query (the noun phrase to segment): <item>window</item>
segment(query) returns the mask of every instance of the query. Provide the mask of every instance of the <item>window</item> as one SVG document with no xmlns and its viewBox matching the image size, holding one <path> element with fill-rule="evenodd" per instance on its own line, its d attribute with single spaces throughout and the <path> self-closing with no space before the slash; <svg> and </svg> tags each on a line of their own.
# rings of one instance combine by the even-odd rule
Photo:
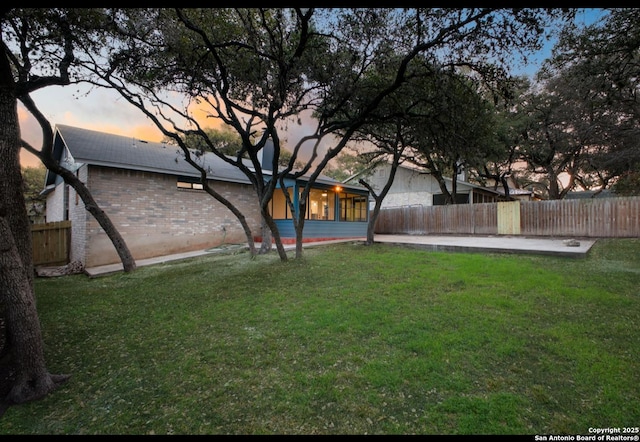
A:
<svg viewBox="0 0 640 442">
<path fill-rule="evenodd" d="M 367 196 L 357 194 L 345 193 L 340 193 L 340 221 L 360 222 L 367 221 L 368 213 L 368 201 Z"/>
<path fill-rule="evenodd" d="M 435 194 L 437 195 L 433 195 L 433 205 L 445 205 L 446 203 L 446 199 L 444 195 L 442 194 Z M 462 194 L 458 193 L 455 197 L 456 204 L 467 204 L 469 201 L 469 195 L 467 194 Z"/>
<path fill-rule="evenodd" d="M 178 177 L 177 182 L 177 189 L 184 189 L 201 190 L 205 189 L 199 178 L 191 177 Z"/>
<path fill-rule="evenodd" d="M 473 195 L 473 202 L 476 203 L 488 203 L 495 202 L 496 198 L 494 196 L 486 194 L 478 193 L 474 192 Z"/>
<path fill-rule="evenodd" d="M 290 209 L 285 197 L 281 189 L 275 189 L 272 198 L 270 207 L 271 211 L 271 214 L 274 219 L 290 219 L 292 218 Z M 288 189 L 289 196 L 291 199 L 293 198 L 292 189 Z"/>
<path fill-rule="evenodd" d="M 326 220 L 330 221 L 335 220 L 335 192 L 327 189 L 323 189 L 311 188 L 307 201 L 305 219 L 316 220 Z M 276 189 L 273 195 L 271 205 L 271 212 L 274 219 L 292 219 L 291 212 L 285 197 L 280 189 Z M 293 199 L 292 188 L 288 189 L 290 199 Z"/>
<path fill-rule="evenodd" d="M 309 193 L 306 206 L 305 220 L 332 221 L 336 221 L 336 208 L 337 198 L 339 195 L 339 221 L 367 221 L 368 217 L 368 199 L 366 195 L 355 194 L 342 192 L 337 193 L 333 188 L 312 188 Z M 270 207 L 271 213 L 274 219 L 291 219 L 292 215 L 284 195 L 280 189 L 276 189 L 273 195 Z M 288 188 L 289 196 L 293 199 L 293 190 Z M 339 187 L 335 190 L 341 190 Z"/>
<path fill-rule="evenodd" d="M 307 207 L 307 213 L 305 219 L 318 220 L 335 220 L 335 194 L 333 191 L 326 189 L 310 189 Z"/>
</svg>

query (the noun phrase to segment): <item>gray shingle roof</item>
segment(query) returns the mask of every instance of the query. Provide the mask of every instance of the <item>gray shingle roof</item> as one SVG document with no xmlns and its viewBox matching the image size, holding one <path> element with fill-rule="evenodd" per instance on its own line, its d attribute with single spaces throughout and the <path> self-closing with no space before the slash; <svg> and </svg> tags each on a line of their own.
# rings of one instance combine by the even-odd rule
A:
<svg viewBox="0 0 640 442">
<path fill-rule="evenodd" d="M 179 147 L 156 142 L 149 142 L 129 137 L 111 134 L 64 125 L 56 125 L 56 137 L 60 137 L 77 163 L 82 163 L 134 170 L 199 177 L 199 172 L 185 161 L 182 151 Z M 249 183 L 248 178 L 236 167 L 227 163 L 212 153 L 205 153 L 200 159 L 204 168 L 208 171 L 208 178 L 219 180 L 245 183 Z"/>
<path fill-rule="evenodd" d="M 111 134 L 65 125 L 57 124 L 55 133 L 56 143 L 61 140 L 68 149 L 76 163 L 81 163 L 126 169 L 162 173 L 174 175 L 200 177 L 199 173 L 195 168 L 185 161 L 182 151 L 179 147 L 161 143 L 144 141 L 130 137 Z M 237 167 L 224 161 L 212 153 L 208 152 L 203 154 L 199 160 L 207 172 L 208 179 L 241 183 L 251 183 L 245 174 Z M 320 175 L 315 182 L 332 185 L 342 183 L 324 175 Z M 346 186 L 352 189 L 366 190 L 360 186 L 351 184 Z M 56 152 L 61 155 L 61 149 L 56 148 Z M 248 163 L 248 168 L 253 167 Z"/>
</svg>

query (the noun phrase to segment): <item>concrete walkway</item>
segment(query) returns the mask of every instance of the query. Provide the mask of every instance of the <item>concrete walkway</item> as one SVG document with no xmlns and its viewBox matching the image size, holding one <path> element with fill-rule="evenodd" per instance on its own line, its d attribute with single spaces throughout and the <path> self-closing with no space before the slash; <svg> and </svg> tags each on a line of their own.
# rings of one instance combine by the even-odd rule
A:
<svg viewBox="0 0 640 442">
<path fill-rule="evenodd" d="M 592 239 L 554 238 L 535 238 L 516 236 L 471 236 L 393 235 L 375 235 L 376 242 L 380 242 L 400 244 L 408 244 L 434 251 L 495 253 L 516 253 L 539 254 L 581 258 L 585 257 L 596 240 Z"/>
<path fill-rule="evenodd" d="M 229 245 L 222 247 L 175 254 L 158 257 L 136 260 L 136 266 L 139 267 L 163 263 L 205 255 L 219 253 L 226 253 L 239 250 L 248 249 L 247 245 Z M 85 268 L 84 272 L 91 277 L 114 273 L 122 271 L 123 267 L 121 263 Z M 319 245 L 323 245 L 340 242 L 363 241 L 367 238 L 352 238 L 344 240 L 334 240 L 304 243 L 305 248 Z M 285 250 L 295 250 L 295 244 L 284 244 Z M 260 248 L 261 243 L 256 243 L 256 248 Z"/>
<path fill-rule="evenodd" d="M 517 236 L 451 236 L 413 235 L 375 235 L 375 242 L 409 245 L 433 251 L 495 253 L 516 253 L 539 254 L 581 258 L 585 257 L 596 240 L 591 239 L 587 240 L 581 239 L 574 240 L 573 245 L 567 245 L 567 241 L 573 238 L 529 238 Z M 234 248 L 238 250 L 247 247 L 242 245 L 233 246 L 188 252 L 153 258 L 135 260 L 138 267 L 163 263 L 215 253 L 231 252 Z M 93 277 L 123 271 L 122 263 L 85 268 L 86 275 Z M 364 241 L 366 238 L 351 238 L 344 240 L 338 240 L 304 243 L 304 248 L 340 242 Z M 295 245 L 285 245 L 286 250 L 295 250 Z"/>
</svg>

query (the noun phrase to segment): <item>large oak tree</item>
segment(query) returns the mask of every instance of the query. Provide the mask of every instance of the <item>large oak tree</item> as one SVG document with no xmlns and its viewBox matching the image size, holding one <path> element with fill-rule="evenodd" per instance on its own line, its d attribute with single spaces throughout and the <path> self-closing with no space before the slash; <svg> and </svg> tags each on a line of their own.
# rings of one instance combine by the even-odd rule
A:
<svg viewBox="0 0 640 442">
<path fill-rule="evenodd" d="M 415 58 L 420 54 L 434 65 L 463 65 L 472 70 L 483 70 L 488 61 L 504 65 L 516 50 L 533 50 L 539 47 L 546 20 L 561 16 L 566 11 L 537 9 L 496 9 L 486 8 L 454 9 L 344 9 L 334 10 L 294 9 L 182 9 L 125 10 L 114 22 L 121 42 L 104 68 L 96 62 L 93 68 L 104 86 L 114 88 L 155 122 L 162 132 L 178 142 L 182 134 L 200 136 L 212 152 L 243 171 L 254 187 L 263 218 L 271 230 L 281 259 L 286 260 L 277 227 L 268 211 L 271 198 L 279 183 L 287 199 L 285 179 L 305 176 L 306 184 L 295 208 L 289 199 L 292 213 L 304 214 L 307 194 L 327 163 L 337 156 L 361 126 L 366 123 L 383 100 L 401 87 Z M 206 135 L 202 122 L 193 116 L 194 105 L 236 130 L 243 141 L 243 148 L 235 160 L 222 155 Z M 286 168 L 278 166 L 288 126 L 305 114 L 313 114 L 314 120 L 300 139 L 291 141 L 292 156 Z M 297 215 L 293 220 L 296 232 L 296 256 L 302 256 L 304 216 Z M 260 163 L 260 153 L 269 137 L 274 142 L 275 152 L 270 168 Z M 293 168 L 305 146 L 312 151 L 301 170 Z M 170 100 L 174 95 L 185 97 L 184 104 Z M 240 160 L 245 155 L 249 158 L 252 168 Z M 223 201 L 231 211 L 237 210 L 230 201 Z M 318 149 L 324 141 L 330 142 L 324 150 Z M 252 243 L 251 232 L 247 231 L 248 243 Z M 384 72 L 375 82 L 376 72 Z M 212 188 L 210 194 L 221 200 Z M 184 146 L 185 157 L 191 161 Z"/>
<path fill-rule="evenodd" d="M 27 402 L 46 396 L 69 376 L 50 374 L 46 368 L 43 345 L 34 292 L 31 228 L 25 207 L 19 158 L 20 148 L 27 148 L 39 158 L 48 169 L 59 175 L 78 192 L 88 210 L 102 226 L 119 253 L 126 271 L 135 270 L 135 263 L 123 239 L 107 216 L 96 203 L 85 185 L 70 171 L 62 167 L 52 155 L 53 133 L 50 123 L 46 120 L 31 97 L 31 92 L 55 85 L 70 85 L 74 80 L 75 54 L 81 41 L 85 50 L 89 41 L 95 41 L 94 50 L 101 46 L 97 31 L 99 14 L 85 10 L 32 9 L 20 10 L 3 8 L 0 12 L 2 54 L 0 58 L 0 119 L 3 123 L 0 132 L 0 314 L 1 321 L 0 376 L 0 413 L 10 405 Z M 37 118 L 43 132 L 43 143 L 39 151 L 21 139 L 18 117 L 18 100 Z"/>
</svg>

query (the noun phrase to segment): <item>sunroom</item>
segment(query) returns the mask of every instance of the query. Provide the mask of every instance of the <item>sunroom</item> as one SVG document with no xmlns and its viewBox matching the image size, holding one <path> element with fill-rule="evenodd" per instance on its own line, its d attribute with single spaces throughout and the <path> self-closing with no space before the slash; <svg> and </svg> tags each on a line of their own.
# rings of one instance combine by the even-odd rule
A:
<svg viewBox="0 0 640 442">
<path fill-rule="evenodd" d="M 306 207 L 304 215 L 303 242 L 366 237 L 368 218 L 368 204 L 369 194 L 367 189 L 357 186 L 347 185 L 328 179 L 318 179 L 314 183 L 307 196 Z M 281 236 L 283 243 L 295 243 L 295 231 L 292 213 L 287 203 L 286 198 L 281 188 L 275 189 L 271 203 L 270 210 Z M 286 180 L 287 191 L 297 211 L 304 186 L 308 183 L 303 180 Z"/>
</svg>

